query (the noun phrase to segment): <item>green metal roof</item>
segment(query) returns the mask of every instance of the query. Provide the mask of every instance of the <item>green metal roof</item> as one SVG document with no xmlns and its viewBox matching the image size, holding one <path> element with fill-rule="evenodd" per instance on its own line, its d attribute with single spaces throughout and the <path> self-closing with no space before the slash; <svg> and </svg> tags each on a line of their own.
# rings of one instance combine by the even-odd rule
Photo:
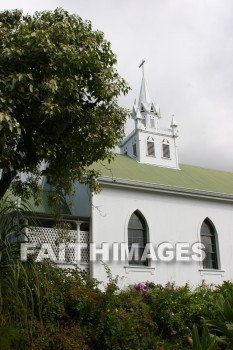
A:
<svg viewBox="0 0 233 350">
<path fill-rule="evenodd" d="M 61 207 L 58 208 L 57 206 L 49 206 L 48 199 L 49 195 L 51 192 L 49 191 L 41 190 L 40 196 L 40 200 L 38 205 L 36 205 L 34 200 L 32 196 L 27 202 L 26 200 L 26 205 L 31 212 L 33 212 L 43 214 L 50 214 L 59 213 L 62 215 L 71 215 L 71 212 L 67 204 L 64 200 L 61 206 Z"/>
<path fill-rule="evenodd" d="M 107 178 L 127 180 L 136 184 L 150 184 L 168 186 L 185 189 L 190 191 L 195 190 L 224 194 L 232 196 L 233 194 L 233 173 L 194 166 L 180 164 L 180 169 L 173 169 L 138 163 L 138 162 L 127 156 L 123 155 L 115 155 L 115 158 L 109 165 L 108 162 L 96 163 L 93 167 L 101 172 L 101 179 L 103 180 Z"/>
</svg>

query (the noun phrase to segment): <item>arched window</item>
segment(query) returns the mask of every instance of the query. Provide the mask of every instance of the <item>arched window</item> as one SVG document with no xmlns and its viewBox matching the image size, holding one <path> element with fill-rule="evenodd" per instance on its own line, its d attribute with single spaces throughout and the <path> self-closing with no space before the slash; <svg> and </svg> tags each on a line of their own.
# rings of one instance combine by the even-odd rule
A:
<svg viewBox="0 0 233 350">
<path fill-rule="evenodd" d="M 169 141 L 166 139 L 164 139 L 162 143 L 162 157 L 165 158 L 170 158 L 170 150 Z"/>
<path fill-rule="evenodd" d="M 147 155 L 150 156 L 155 156 L 155 153 L 154 140 L 152 137 L 148 137 L 147 140 Z"/>
<path fill-rule="evenodd" d="M 135 211 L 131 216 L 129 221 L 128 228 L 128 237 L 129 259 L 129 264 L 146 266 L 148 265 L 148 261 L 146 260 L 142 261 L 142 257 L 145 247 L 147 243 L 147 228 L 145 220 L 142 218 L 141 214 L 137 211 Z"/>
<path fill-rule="evenodd" d="M 205 258 L 203 261 L 203 268 L 206 269 L 219 269 L 218 253 L 217 238 L 217 234 L 214 226 L 212 222 L 207 218 L 202 222 L 200 237 L 201 235 L 201 243 L 203 243 L 204 244 Z"/>
</svg>

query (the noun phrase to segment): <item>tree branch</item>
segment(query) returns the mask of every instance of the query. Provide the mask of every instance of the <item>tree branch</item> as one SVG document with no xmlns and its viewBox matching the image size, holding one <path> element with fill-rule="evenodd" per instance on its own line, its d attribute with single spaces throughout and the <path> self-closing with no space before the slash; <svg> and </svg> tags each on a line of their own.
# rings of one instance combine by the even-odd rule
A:
<svg viewBox="0 0 233 350">
<path fill-rule="evenodd" d="M 3 174 L 1 179 L 0 180 L 0 198 L 1 200 L 9 188 L 11 184 L 11 183 L 16 175 L 17 174 L 15 174 L 11 172 L 8 172 Z"/>
</svg>

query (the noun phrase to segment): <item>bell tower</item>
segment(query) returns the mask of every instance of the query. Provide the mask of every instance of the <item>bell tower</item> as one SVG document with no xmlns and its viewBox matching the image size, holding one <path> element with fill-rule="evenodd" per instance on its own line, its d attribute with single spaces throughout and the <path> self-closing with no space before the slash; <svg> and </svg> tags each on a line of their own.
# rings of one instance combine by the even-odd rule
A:
<svg viewBox="0 0 233 350">
<path fill-rule="evenodd" d="M 138 68 L 142 68 L 142 80 L 138 103 L 135 101 L 132 112 L 132 117 L 135 121 L 135 129 L 127 136 L 123 140 L 120 147 L 121 149 L 121 153 L 129 156 L 141 163 L 177 169 L 179 169 L 176 140 L 178 136 L 178 126 L 175 120 L 174 116 L 172 116 L 171 124 L 169 128 L 163 129 L 159 128 L 159 122 L 161 115 L 159 105 L 151 100 L 144 74 L 144 64 L 144 59 Z"/>
</svg>

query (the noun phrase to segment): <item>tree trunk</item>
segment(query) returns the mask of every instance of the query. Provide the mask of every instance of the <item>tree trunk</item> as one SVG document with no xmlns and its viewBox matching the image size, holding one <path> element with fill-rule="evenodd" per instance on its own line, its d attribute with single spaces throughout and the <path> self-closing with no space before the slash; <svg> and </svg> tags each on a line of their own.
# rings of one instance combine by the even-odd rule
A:
<svg viewBox="0 0 233 350">
<path fill-rule="evenodd" d="M 16 175 L 10 172 L 7 173 L 3 174 L 2 173 L 2 178 L 0 180 L 0 200 L 1 200 L 9 188 L 13 179 L 14 179 L 15 176 Z"/>
</svg>

